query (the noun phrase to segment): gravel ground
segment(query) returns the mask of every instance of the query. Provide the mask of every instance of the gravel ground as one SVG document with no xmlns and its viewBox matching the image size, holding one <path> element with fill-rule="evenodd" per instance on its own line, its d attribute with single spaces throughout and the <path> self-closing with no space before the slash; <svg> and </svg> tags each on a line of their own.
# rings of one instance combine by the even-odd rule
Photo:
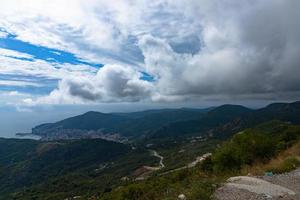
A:
<svg viewBox="0 0 300 200">
<path fill-rule="evenodd" d="M 270 176 L 250 177 L 233 177 L 229 179 L 227 183 L 222 186 L 223 187 L 218 188 L 214 195 L 214 199 L 219 200 L 268 200 L 266 199 L 275 200 L 300 200 L 300 168 L 292 172 L 283 174 Z"/>
<path fill-rule="evenodd" d="M 299 194 L 300 192 L 300 168 L 298 168 L 298 169 L 289 173 L 286 173 L 273 176 L 266 176 L 258 177 L 274 184 L 280 185 L 284 187 L 288 188 L 294 191 Z M 300 200 L 300 198 L 298 199 Z"/>
</svg>

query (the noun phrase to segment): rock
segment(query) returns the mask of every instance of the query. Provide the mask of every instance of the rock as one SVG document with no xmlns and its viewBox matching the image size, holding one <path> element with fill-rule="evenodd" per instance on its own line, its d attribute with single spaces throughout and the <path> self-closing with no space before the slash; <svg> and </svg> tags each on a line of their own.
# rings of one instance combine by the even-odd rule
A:
<svg viewBox="0 0 300 200">
<path fill-rule="evenodd" d="M 186 196 L 184 194 L 180 194 L 178 197 L 179 200 L 186 200 Z"/>
<path fill-rule="evenodd" d="M 273 174 L 271 177 L 268 173 L 264 176 L 255 177 L 243 176 L 233 177 L 229 178 L 225 184 L 221 187 L 216 190 L 214 194 L 214 199 L 219 200 L 266 200 L 270 199 L 275 200 L 296 200 L 300 199 L 300 167 L 298 169 L 288 173 L 280 174 Z"/>
<path fill-rule="evenodd" d="M 131 179 L 129 177 L 125 176 L 126 177 L 122 177 L 121 180 L 124 181 L 129 181 Z"/>
<path fill-rule="evenodd" d="M 287 194 L 289 195 L 293 195 L 297 194 L 293 191 L 287 188 L 277 185 L 271 183 L 258 178 L 243 176 L 239 176 L 235 177 L 232 177 L 227 180 L 227 186 L 235 187 L 235 188 L 247 190 L 250 192 L 258 194 L 266 194 L 272 196 L 278 196 Z"/>
</svg>

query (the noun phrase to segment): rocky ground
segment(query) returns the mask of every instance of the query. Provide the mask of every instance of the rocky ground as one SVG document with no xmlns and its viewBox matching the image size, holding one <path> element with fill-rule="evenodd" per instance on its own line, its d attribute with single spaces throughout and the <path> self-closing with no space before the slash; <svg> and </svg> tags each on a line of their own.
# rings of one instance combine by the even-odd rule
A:
<svg viewBox="0 0 300 200">
<path fill-rule="evenodd" d="M 268 199 L 273 200 L 300 200 L 300 168 L 297 169 L 291 172 L 277 175 L 269 176 L 265 176 L 255 177 L 245 176 L 233 177 L 227 180 L 227 183 L 222 186 L 223 187 L 218 188 L 213 197 L 217 200 L 264 200 Z"/>
</svg>

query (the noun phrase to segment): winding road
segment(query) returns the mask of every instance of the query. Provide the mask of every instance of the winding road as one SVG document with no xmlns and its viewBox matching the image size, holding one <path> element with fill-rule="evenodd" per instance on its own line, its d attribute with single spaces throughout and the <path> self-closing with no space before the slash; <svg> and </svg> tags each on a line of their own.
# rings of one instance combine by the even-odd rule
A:
<svg viewBox="0 0 300 200">
<path fill-rule="evenodd" d="M 161 155 L 155 150 L 148 149 L 152 157 L 153 156 L 159 158 L 159 166 L 155 167 L 151 166 L 144 166 L 141 168 L 146 169 L 146 171 L 140 174 L 135 180 L 144 180 L 149 177 L 149 173 L 150 175 L 153 171 L 157 171 L 163 168 L 165 168 L 164 159 L 165 158 Z M 195 167 L 199 162 L 201 162 L 211 155 L 211 153 L 207 153 L 203 155 L 196 158 L 196 160 L 192 162 L 185 166 L 171 170 L 158 174 L 159 176 L 167 174 L 184 169 Z"/>
<path fill-rule="evenodd" d="M 165 166 L 163 162 L 164 157 L 158 154 L 157 151 L 153 150 L 151 150 L 152 155 L 155 157 L 159 158 L 160 159 L 159 163 L 159 167 L 160 169 L 165 167 Z"/>
</svg>

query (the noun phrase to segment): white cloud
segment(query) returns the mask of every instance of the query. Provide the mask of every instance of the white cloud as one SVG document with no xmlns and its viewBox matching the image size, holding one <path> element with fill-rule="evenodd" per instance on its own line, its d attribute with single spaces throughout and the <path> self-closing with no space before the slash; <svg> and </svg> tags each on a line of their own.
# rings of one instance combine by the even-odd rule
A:
<svg viewBox="0 0 300 200">
<path fill-rule="evenodd" d="M 133 69 L 128 67 L 124 67 L 119 65 L 106 65 L 100 69 L 95 76 L 86 77 L 86 76 L 77 77 L 73 76 L 68 77 L 59 82 L 59 86 L 47 96 L 41 97 L 34 99 L 29 98 L 24 100 L 24 103 L 29 105 L 42 104 L 90 104 L 102 102 L 120 102 L 124 101 L 128 102 L 139 101 L 144 99 L 150 97 L 152 90 L 152 84 L 146 81 L 140 79 L 141 74 Z"/>
<path fill-rule="evenodd" d="M 185 12 L 187 16 L 194 16 L 203 30 L 200 32 L 203 44 L 201 51 L 195 54 L 178 54 L 171 48 L 169 40 L 158 37 L 145 36 L 140 37 L 139 44 L 145 58 L 146 69 L 157 77 L 157 87 L 158 97 L 173 99 L 183 98 L 204 98 L 217 95 L 226 96 L 233 98 L 242 98 L 246 96 L 256 98 L 262 94 L 274 98 L 278 97 L 283 98 L 282 94 L 294 92 L 294 99 L 297 99 L 300 89 L 300 78 L 295 78 L 300 76 L 299 57 L 294 56 L 299 53 L 300 25 L 292 22 L 299 17 L 296 9 L 300 7 L 300 3 L 291 3 L 280 1 L 256 1 L 252 3 L 247 1 L 234 2 L 230 1 L 197 1 L 189 4 L 185 2 L 181 7 Z"/>
<path fill-rule="evenodd" d="M 17 51 L 1 48 L 0 49 L 0 56 L 12 57 L 22 59 L 31 59 L 34 58 L 30 55 L 25 53 L 22 53 Z"/>
<path fill-rule="evenodd" d="M 50 95 L 36 99 L 30 98 L 26 100 L 28 104 L 43 103 L 49 104 L 56 103 L 88 103 L 126 101 L 135 101 L 147 99 L 154 101 L 186 101 L 190 99 L 196 99 L 216 97 L 221 98 L 262 98 L 263 95 L 274 98 L 284 98 L 283 94 L 287 92 L 289 97 L 298 98 L 300 89 L 300 59 L 300 26 L 298 22 L 300 5 L 299 1 L 265 0 L 192 0 L 182 1 L 178 0 L 136 1 L 74 0 L 71 4 L 66 0 L 43 1 L 37 0 L 24 1 L 11 0 L 1 2 L 0 15 L 0 27 L 15 35 L 19 39 L 30 43 L 73 52 L 81 59 L 107 64 L 97 72 L 84 65 L 78 66 L 67 64 L 60 65 L 39 60 L 27 61 L 0 56 L 0 73 L 11 74 L 25 74 L 61 80 L 57 88 Z M 140 80 L 139 71 L 145 71 L 154 76 L 154 83 Z"/>
<path fill-rule="evenodd" d="M 17 91 L 11 91 L 9 92 L 3 93 L 9 96 L 27 96 L 27 94 L 21 93 Z"/>
<path fill-rule="evenodd" d="M 0 38 L 6 38 L 8 35 L 8 33 L 4 32 L 3 33 L 0 29 Z"/>
<path fill-rule="evenodd" d="M 96 73 L 96 69 L 87 65 L 74 65 L 66 63 L 63 64 L 43 61 L 44 60 L 35 59 L 30 55 L 11 50 L 3 49 L 0 48 L 0 73 L 3 74 L 14 75 L 18 75 L 38 77 L 42 77 L 52 79 L 61 79 L 70 75 L 78 76 L 89 75 Z M 24 58 L 30 59 L 32 60 L 21 60 Z"/>
<path fill-rule="evenodd" d="M 182 9 L 178 7 L 178 3 L 159 1 L 150 2 L 146 0 L 136 1 L 129 1 L 119 0 L 108 2 L 105 0 L 73 0 L 71 4 L 68 0 L 57 0 L 49 1 L 31 0 L 27 1 L 13 0 L 5 0 L 1 2 L 0 15 L 0 27 L 11 33 L 16 35 L 18 39 L 35 44 L 73 52 L 82 59 L 105 63 L 116 63 L 135 64 L 142 65 L 143 59 L 138 55 L 140 52 L 134 41 L 139 36 L 147 33 L 156 35 L 165 38 L 178 44 L 183 43 L 185 38 L 191 35 L 199 35 L 199 28 L 198 23 L 182 13 Z"/>
<path fill-rule="evenodd" d="M 14 105 L 12 106 L 24 104 L 23 101 L 24 98 L 32 98 L 32 96 L 31 94 L 23 93 L 16 91 L 10 91 L 8 92 L 4 91 L 0 91 L 0 106 L 5 105 Z"/>
<path fill-rule="evenodd" d="M 31 86 L 38 87 L 42 87 L 42 85 L 37 83 L 25 81 L 18 81 L 4 80 L 0 80 L 0 86 L 17 86 L 22 87 Z"/>
<path fill-rule="evenodd" d="M 118 52 L 123 41 L 123 36 L 117 26 L 108 19 L 115 13 L 116 5 L 107 4 L 107 1 L 87 1 L 75 0 L 71 3 L 68 1 L 62 1 L 58 0 L 48 1 L 31 0 L 27 1 L 11 0 L 13 1 L 5 1 L 1 2 L 0 15 L 0 27 L 2 27 L 7 31 L 17 36 L 17 39 L 34 44 L 73 52 L 83 59 L 94 59 L 102 62 L 107 59 L 111 61 L 110 56 Z M 103 51 L 103 55 L 96 55 Z M 121 20 L 122 17 L 117 17 Z"/>
</svg>

